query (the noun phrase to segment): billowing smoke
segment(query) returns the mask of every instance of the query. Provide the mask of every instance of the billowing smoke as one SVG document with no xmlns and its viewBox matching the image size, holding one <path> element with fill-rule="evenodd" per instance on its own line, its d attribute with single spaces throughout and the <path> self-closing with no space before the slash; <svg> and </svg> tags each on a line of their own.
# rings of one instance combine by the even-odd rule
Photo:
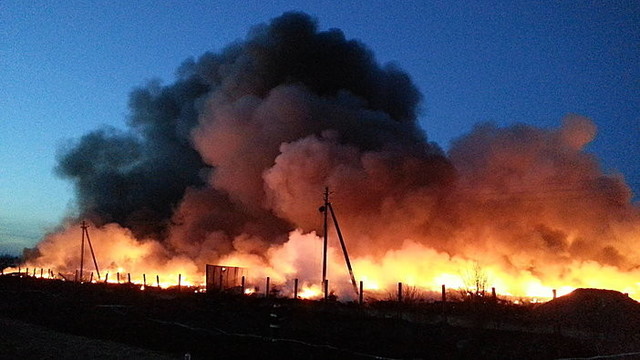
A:
<svg viewBox="0 0 640 360">
<path fill-rule="evenodd" d="M 91 217 L 98 225 L 114 222 L 132 230 L 137 237 L 171 238 L 172 244 L 202 242 L 213 233 L 221 232 L 231 238 L 241 234 L 257 235 L 266 241 L 281 241 L 298 225 L 309 231 L 317 226 L 316 205 L 324 185 L 339 185 L 348 174 L 339 174 L 338 166 L 362 167 L 360 156 L 367 155 L 372 167 L 362 174 L 372 183 L 382 181 L 378 176 L 391 177 L 385 186 L 401 185 L 403 192 L 413 188 L 434 186 L 450 180 L 452 169 L 437 147 L 426 143 L 424 134 L 417 125 L 416 113 L 420 95 L 406 74 L 392 66 L 379 67 L 368 48 L 356 41 L 348 41 L 338 29 L 319 33 L 315 21 L 305 14 L 291 13 L 276 19 L 269 25 L 255 27 L 244 42 L 231 45 L 218 54 L 207 53 L 197 61 L 189 60 L 179 69 L 176 84 L 163 87 L 156 84 L 134 91 L 131 97 L 130 131 L 100 130 L 87 135 L 60 156 L 58 173 L 75 181 L 82 217 Z M 300 202 L 296 207 L 309 207 L 301 214 L 294 214 L 281 191 L 283 177 L 307 184 L 306 203 Z M 296 171 L 288 161 L 299 152 L 298 166 L 315 167 L 316 174 L 286 172 Z M 214 246 L 223 253 L 233 250 L 223 240 Z M 354 178 L 349 186 L 359 188 L 357 194 L 370 199 Z M 377 207 L 376 201 L 360 200 L 358 206 Z M 421 177 L 413 177 L 414 170 L 421 170 Z M 387 190 L 377 184 L 379 194 Z M 296 149 L 312 146 L 325 149 Z"/>
<path fill-rule="evenodd" d="M 208 91 L 208 86 L 194 76 L 180 78 L 175 84 L 165 87 L 153 84 L 133 92 L 130 99 L 131 114 L 129 120 L 130 131 L 124 132 L 109 128 L 95 131 L 84 136 L 69 148 L 62 149 L 56 173 L 75 182 L 80 218 L 89 218 L 99 225 L 114 222 L 131 229 L 138 236 L 164 237 L 171 215 L 188 187 L 199 187 L 205 184 L 204 173 L 207 169 L 200 156 L 193 148 L 189 136 L 190 131 L 197 123 L 196 102 Z"/>
<path fill-rule="evenodd" d="M 309 246 L 315 246 L 322 223 L 318 209 L 325 186 L 329 186 L 357 271 L 380 283 L 391 272 L 400 280 L 426 285 L 444 281 L 439 275 L 476 262 L 500 279 L 504 276 L 523 282 L 585 284 L 586 269 L 639 274 L 640 254 L 635 243 L 640 236 L 640 210 L 630 203 L 631 194 L 621 175 L 605 175 L 596 158 L 583 150 L 597 133 L 590 119 L 569 114 L 559 129 L 542 129 L 522 124 L 502 129 L 486 123 L 456 141 L 448 154 L 429 141 L 416 120 L 421 96 L 407 74 L 392 65 L 379 66 L 370 50 L 360 42 L 346 39 L 340 30 L 319 31 L 315 20 L 303 13 L 288 13 L 252 29 L 245 40 L 186 62 L 179 68 L 176 83 L 166 86 L 152 84 L 131 93 L 129 131 L 102 129 L 89 134 L 61 152 L 57 172 L 75 183 L 80 219 L 91 219 L 105 239 L 95 247 L 109 248 L 109 242 L 144 244 L 143 258 L 148 266 L 203 270 L 204 263 L 229 262 L 266 269 L 257 271 L 284 277 L 310 273 Z M 42 257 L 31 261 L 72 268 L 77 254 L 64 260 L 51 254 L 63 243 L 64 232 L 47 237 L 39 246 Z M 130 258 L 120 259 L 112 252 L 112 267 L 141 267 Z"/>
</svg>

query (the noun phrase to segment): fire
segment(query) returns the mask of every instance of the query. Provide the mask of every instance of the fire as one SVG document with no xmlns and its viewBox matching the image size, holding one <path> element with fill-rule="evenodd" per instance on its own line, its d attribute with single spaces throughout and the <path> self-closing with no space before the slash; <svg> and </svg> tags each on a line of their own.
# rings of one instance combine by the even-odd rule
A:
<svg viewBox="0 0 640 360">
<path fill-rule="evenodd" d="M 244 294 L 247 295 L 251 295 L 255 293 L 255 288 L 248 288 L 244 290 Z"/>
<path fill-rule="evenodd" d="M 318 299 L 322 297 L 322 290 L 320 286 L 316 285 L 312 285 L 310 286 L 306 286 L 301 289 L 298 293 L 298 297 L 302 299 Z"/>
<path fill-rule="evenodd" d="M 81 217 L 93 220 L 88 228 L 103 279 L 109 274 L 108 282 L 128 282 L 129 273 L 136 284 L 164 287 L 202 285 L 205 264 L 224 264 L 249 269 L 246 286 L 264 289 L 267 276 L 276 290 L 291 296 L 293 279 L 302 281 L 301 296 L 315 296 L 322 278 L 323 220 L 318 211 L 324 187 L 331 187 L 333 203 L 347 245 L 356 278 L 368 292 L 393 291 L 399 282 L 415 288 L 439 292 L 441 286 L 466 291 L 531 296 L 541 299 L 579 287 L 616 289 L 640 300 L 640 210 L 622 174 L 604 172 L 597 158 L 586 150 L 598 131 L 594 122 L 583 116 L 568 114 L 557 128 L 541 128 L 519 123 L 503 128 L 483 123 L 454 141 L 447 151 L 429 141 L 418 120 L 420 93 L 409 77 L 399 67 L 379 65 L 363 43 L 348 40 L 339 30 L 320 31 L 314 19 L 305 14 L 289 13 L 251 31 L 246 39 L 220 51 L 184 63 L 174 84 L 155 84 L 132 91 L 129 128 L 122 131 L 95 130 L 61 152 L 56 172 L 73 182 L 78 194 L 78 216 L 41 241 L 23 266 L 48 269 L 73 277 L 80 264 Z M 354 299 L 354 290 L 341 253 L 332 231 L 328 251 L 329 289 L 341 299 Z M 84 272 L 97 271 L 89 256 L 84 256 Z"/>
<path fill-rule="evenodd" d="M 357 279 L 363 282 L 364 292 L 393 291 L 399 282 L 424 290 L 439 292 L 442 285 L 451 290 L 477 290 L 478 280 L 482 281 L 483 291 L 490 292 L 494 287 L 498 294 L 511 297 L 528 297 L 536 301 L 552 299 L 554 289 L 557 297 L 564 295 L 579 287 L 607 288 L 623 292 L 636 299 L 640 299 L 640 269 L 624 272 L 614 266 L 605 266 L 596 262 L 573 262 L 563 265 L 553 265 L 548 273 L 564 273 L 563 279 L 555 278 L 546 274 L 535 274 L 529 270 L 506 271 L 495 264 L 485 263 L 446 254 L 412 241 L 405 241 L 399 249 L 389 251 L 378 258 L 356 256 L 352 260 Z M 202 267 L 195 262 L 168 257 L 161 247 L 148 241 L 140 243 L 134 241 L 126 230 L 113 226 L 93 230 L 94 245 L 98 259 L 106 265 L 100 268 L 102 278 L 98 279 L 92 266 L 85 269 L 84 280 L 89 281 L 89 273 L 93 273 L 91 282 L 128 283 L 130 278 L 132 283 L 142 288 L 159 286 L 164 289 L 177 286 L 190 287 L 204 287 L 204 264 L 218 259 L 201 259 Z M 271 248 L 267 259 L 239 252 L 227 258 L 223 262 L 252 269 L 252 276 L 248 276 L 245 294 L 254 294 L 253 285 L 261 286 L 265 276 L 270 276 L 273 284 L 285 284 L 283 296 L 291 296 L 293 292 L 293 278 L 300 278 L 302 284 L 298 292 L 299 297 L 305 299 L 316 299 L 322 297 L 322 289 L 317 279 L 322 238 L 313 233 L 293 231 L 285 243 Z M 77 268 L 79 253 L 78 233 L 76 227 L 70 227 L 66 232 L 57 234 L 49 240 L 66 244 L 71 251 L 50 253 L 26 264 L 22 271 L 34 268 L 36 277 L 50 278 L 58 272 L 71 274 Z M 329 246 L 329 273 L 330 289 L 343 299 L 354 299 L 352 287 L 339 249 Z M 45 261 L 64 259 L 69 265 Z M 109 259 L 100 254 L 117 254 L 116 259 Z M 41 245 L 45 248 L 51 243 L 46 242 Z M 51 272 L 39 269 L 56 269 Z M 6 273 L 18 269 L 6 269 Z"/>
<path fill-rule="evenodd" d="M 448 288 L 456 289 L 460 289 L 464 287 L 462 278 L 458 275 L 451 274 L 447 273 L 444 273 L 435 277 L 433 282 L 436 287 L 438 283 L 444 285 Z"/>
</svg>

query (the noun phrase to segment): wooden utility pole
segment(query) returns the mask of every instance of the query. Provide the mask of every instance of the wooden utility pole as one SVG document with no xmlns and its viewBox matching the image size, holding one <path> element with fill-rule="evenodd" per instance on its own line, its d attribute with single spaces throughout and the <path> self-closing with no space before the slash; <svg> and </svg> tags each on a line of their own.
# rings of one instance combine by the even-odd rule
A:
<svg viewBox="0 0 640 360">
<path fill-rule="evenodd" d="M 81 226 L 82 230 L 81 256 L 80 259 L 80 274 L 79 279 L 81 283 L 83 280 L 84 255 L 85 252 L 84 248 L 85 240 L 85 234 L 86 236 L 87 242 L 89 245 L 90 250 L 96 271 L 99 281 L 100 277 L 99 269 L 96 258 L 89 235 L 88 230 L 89 225 L 86 224 L 86 221 L 83 221 Z"/>
<path fill-rule="evenodd" d="M 83 276 L 84 255 L 85 234 L 87 227 L 86 223 L 87 222 L 83 221 L 81 226 L 82 230 L 82 234 L 81 251 L 80 263 L 79 282 L 82 282 Z"/>
<path fill-rule="evenodd" d="M 341 246 L 350 277 L 355 294 L 357 297 L 359 293 L 355 278 L 345 243 L 334 211 L 331 203 L 328 203 L 328 205 L 334 224 Z"/>
<path fill-rule="evenodd" d="M 324 206 L 320 208 L 323 213 L 324 217 L 323 238 L 323 252 L 322 275 L 322 281 L 323 287 L 326 281 L 327 271 L 327 255 L 328 233 L 328 216 L 329 194 L 329 188 L 325 186 L 324 199 Z"/>
<path fill-rule="evenodd" d="M 351 280 L 354 291 L 357 297 L 359 293 L 352 267 L 348 255 L 347 249 L 334 211 L 332 205 L 329 200 L 329 188 L 325 186 L 324 199 L 324 204 L 320 209 L 324 216 L 324 231 L 323 254 L 323 264 L 322 279 L 323 287 L 326 283 L 327 267 L 328 228 L 328 214 L 330 213 L 338 236 L 345 260 Z M 325 289 L 325 299 L 328 295 L 328 289 Z"/>
</svg>

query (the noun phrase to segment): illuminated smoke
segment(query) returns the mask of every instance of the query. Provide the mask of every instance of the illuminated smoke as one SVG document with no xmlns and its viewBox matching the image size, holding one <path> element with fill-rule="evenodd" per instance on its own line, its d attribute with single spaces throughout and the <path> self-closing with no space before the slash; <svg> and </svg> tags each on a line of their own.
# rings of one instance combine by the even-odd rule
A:
<svg viewBox="0 0 640 360">
<path fill-rule="evenodd" d="M 640 213 L 622 176 L 604 174 L 595 157 L 583 150 L 597 132 L 591 119 L 569 114 L 558 129 L 543 129 L 521 124 L 502 129 L 485 123 L 455 141 L 447 155 L 428 139 L 417 123 L 417 108 L 422 97 L 406 73 L 392 65 L 380 66 L 363 43 L 346 39 L 340 30 L 319 31 L 315 20 L 302 13 L 289 13 L 252 29 L 246 39 L 181 65 L 174 84 L 164 86 L 155 83 L 131 93 L 129 130 L 102 129 L 89 134 L 61 152 L 57 172 L 75 182 L 78 198 L 78 219 L 90 219 L 97 227 L 96 250 L 112 269 L 201 273 L 206 262 L 251 267 L 253 277 L 270 276 L 280 281 L 298 277 L 317 282 L 319 274 L 321 216 L 318 211 L 325 185 L 330 187 L 335 208 L 354 259 L 355 275 L 381 288 L 399 280 L 430 288 L 446 282 L 478 263 L 504 291 L 523 294 L 552 285 L 611 287 L 639 295 L 639 264 Z M 73 220 L 65 229 L 49 236 L 37 247 L 41 256 L 30 263 L 75 269 L 79 231 Z M 331 269 L 341 284 L 347 279 L 336 251 Z"/>
</svg>

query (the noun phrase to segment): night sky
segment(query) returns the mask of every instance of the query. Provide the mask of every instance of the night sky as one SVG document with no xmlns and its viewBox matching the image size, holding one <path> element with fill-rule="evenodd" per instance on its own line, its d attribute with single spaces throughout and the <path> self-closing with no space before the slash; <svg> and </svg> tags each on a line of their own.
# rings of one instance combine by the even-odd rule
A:
<svg viewBox="0 0 640 360">
<path fill-rule="evenodd" d="M 75 1 L 37 3 L 9 0 L 0 3 L 0 253 L 16 253 L 40 240 L 44 232 L 74 210 L 73 186 L 55 175 L 56 156 L 82 135 L 102 127 L 125 128 L 130 91 L 151 81 L 172 83 L 176 69 L 189 57 L 197 58 L 207 51 L 218 51 L 235 40 L 243 39 L 252 27 L 292 10 L 306 12 L 317 19 L 321 29 L 340 28 L 347 37 L 366 43 L 380 63 L 391 62 L 408 73 L 424 95 L 420 121 L 430 140 L 447 149 L 451 141 L 471 131 L 477 123 L 492 122 L 500 126 L 522 123 L 548 128 L 560 127 L 562 117 L 573 112 L 591 118 L 598 127 L 597 137 L 586 149 L 599 159 L 605 172 L 622 174 L 638 198 L 640 184 L 640 2 L 636 1 L 463 2 L 443 1 L 341 1 L 330 4 L 307 1 L 148 1 L 96 3 Z"/>
</svg>

